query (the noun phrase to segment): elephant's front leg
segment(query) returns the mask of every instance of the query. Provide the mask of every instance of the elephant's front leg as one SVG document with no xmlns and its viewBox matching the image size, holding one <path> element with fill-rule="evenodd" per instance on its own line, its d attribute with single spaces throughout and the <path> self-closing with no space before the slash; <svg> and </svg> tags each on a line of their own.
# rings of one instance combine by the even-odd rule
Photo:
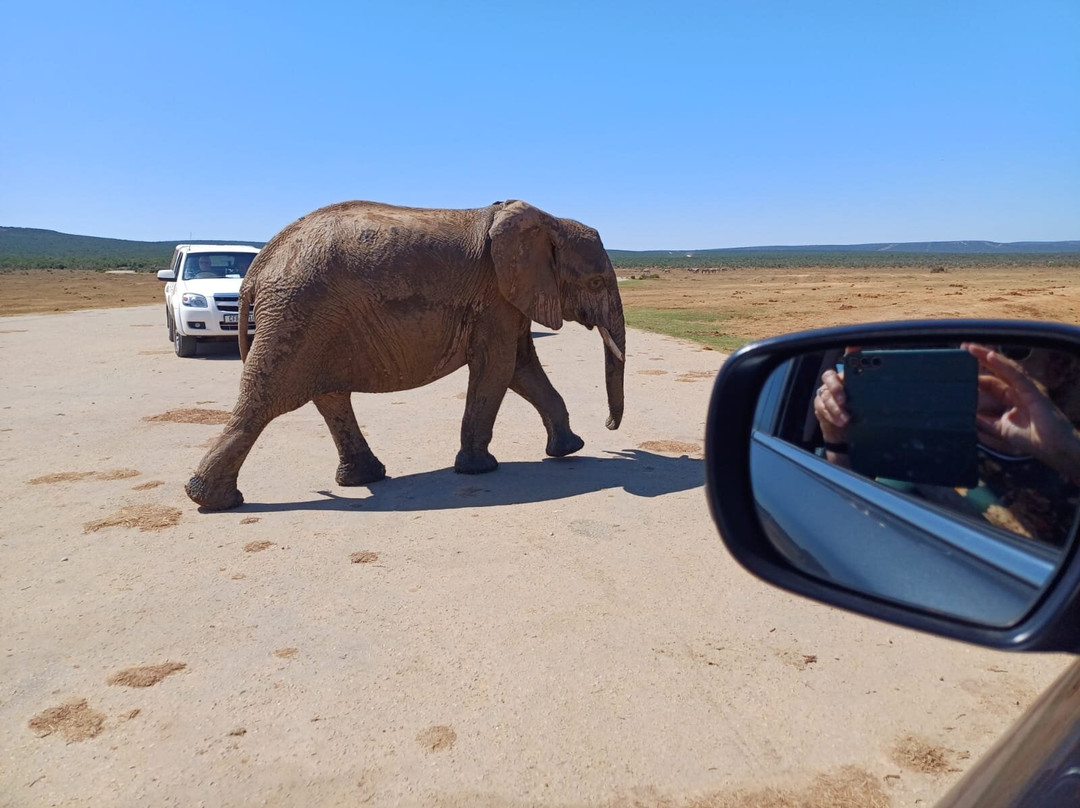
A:
<svg viewBox="0 0 1080 808">
<path fill-rule="evenodd" d="M 535 350 L 531 335 L 527 332 L 518 343 L 517 364 L 510 388 L 533 406 L 540 414 L 548 436 L 546 452 L 549 456 L 561 457 L 580 450 L 584 445 L 584 441 L 572 431 L 565 402 L 553 386 L 544 371 Z"/>
<path fill-rule="evenodd" d="M 465 409 L 461 429 L 461 446 L 455 461 L 455 472 L 467 474 L 478 474 L 493 471 L 498 467 L 498 460 L 487 450 L 492 438 L 494 422 L 514 372 L 514 346 L 498 340 L 491 340 L 497 344 L 493 347 L 474 347 L 468 360 L 469 378 Z"/>
<path fill-rule="evenodd" d="M 358 426 L 348 392 L 338 392 L 316 396 L 313 401 L 326 422 L 335 442 L 340 460 L 335 479 L 338 484 L 344 486 L 360 486 L 382 479 L 386 476 L 385 467 L 372 453 Z"/>
</svg>

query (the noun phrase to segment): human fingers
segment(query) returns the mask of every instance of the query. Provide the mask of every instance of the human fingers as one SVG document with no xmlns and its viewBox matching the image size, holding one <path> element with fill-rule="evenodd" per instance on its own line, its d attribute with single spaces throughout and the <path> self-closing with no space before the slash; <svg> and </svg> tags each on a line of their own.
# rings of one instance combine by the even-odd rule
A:
<svg viewBox="0 0 1080 808">
<path fill-rule="evenodd" d="M 979 376 L 977 382 L 977 409 L 981 412 L 1000 412 L 1014 405 L 1012 391 L 1008 384 L 998 377 L 984 374 Z"/>
<path fill-rule="evenodd" d="M 964 343 L 963 347 L 977 359 L 982 366 L 989 370 L 1023 395 L 1042 399 L 1046 395 L 1033 380 L 1028 377 L 1019 364 L 1000 353 L 978 344 L 972 343 Z"/>
<path fill-rule="evenodd" d="M 1007 434 L 1000 418 L 988 416 L 981 413 L 976 413 L 976 431 L 983 437 L 989 437 L 1003 442 L 1007 441 Z"/>
<path fill-rule="evenodd" d="M 836 390 L 827 383 L 823 383 L 818 389 L 814 402 L 815 415 L 821 424 L 827 424 L 842 429 L 850 423 L 850 415 L 843 405 L 843 389 Z"/>
<path fill-rule="evenodd" d="M 981 366 L 985 366 L 985 360 L 988 355 L 993 352 L 991 348 L 983 344 L 971 342 L 965 342 L 960 345 L 961 349 L 966 351 L 976 358 Z"/>
<path fill-rule="evenodd" d="M 823 394 L 827 392 L 839 407 L 844 407 L 846 404 L 846 393 L 842 376 L 834 370 L 831 369 L 826 371 L 822 374 L 822 385 L 820 389 Z"/>
<path fill-rule="evenodd" d="M 814 413 L 819 425 L 824 440 L 828 443 L 844 443 L 847 439 L 847 430 L 845 426 L 835 423 L 834 420 L 835 415 L 828 410 L 820 400 L 815 400 Z"/>
</svg>

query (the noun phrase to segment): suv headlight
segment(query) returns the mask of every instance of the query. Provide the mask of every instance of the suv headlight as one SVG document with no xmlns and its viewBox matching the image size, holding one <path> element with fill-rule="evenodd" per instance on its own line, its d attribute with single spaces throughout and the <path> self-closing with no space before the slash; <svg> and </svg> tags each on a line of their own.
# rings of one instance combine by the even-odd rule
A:
<svg viewBox="0 0 1080 808">
<path fill-rule="evenodd" d="M 206 299 L 203 295 L 192 293 L 184 293 L 182 296 L 182 305 L 188 307 L 208 308 L 208 305 Z"/>
</svg>

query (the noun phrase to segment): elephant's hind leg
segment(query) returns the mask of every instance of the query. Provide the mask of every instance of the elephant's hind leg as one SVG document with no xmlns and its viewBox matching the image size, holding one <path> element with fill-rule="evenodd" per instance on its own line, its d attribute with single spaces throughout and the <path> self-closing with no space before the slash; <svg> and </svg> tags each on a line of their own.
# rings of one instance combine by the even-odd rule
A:
<svg viewBox="0 0 1080 808">
<path fill-rule="evenodd" d="M 326 422 L 336 444 L 340 460 L 335 479 L 338 484 L 344 486 L 360 486 L 382 479 L 386 476 L 385 467 L 372 453 L 358 426 L 350 401 L 350 392 L 339 392 L 316 396 L 313 401 Z"/>
<path fill-rule="evenodd" d="M 240 506 L 245 501 L 237 486 L 237 479 L 240 468 L 259 435 L 272 418 L 267 414 L 253 407 L 238 405 L 217 441 L 206 454 L 185 486 L 185 491 L 192 500 L 208 510 L 225 510 Z"/>
</svg>

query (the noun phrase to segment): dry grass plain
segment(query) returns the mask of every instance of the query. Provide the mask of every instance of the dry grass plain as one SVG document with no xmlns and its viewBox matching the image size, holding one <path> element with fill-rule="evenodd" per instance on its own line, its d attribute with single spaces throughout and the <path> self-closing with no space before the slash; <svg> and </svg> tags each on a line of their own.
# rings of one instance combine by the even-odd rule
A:
<svg viewBox="0 0 1080 808">
<path fill-rule="evenodd" d="M 0 272 L 0 316 L 49 313 L 67 311 L 147 305 L 160 302 L 164 306 L 163 283 L 150 273 L 127 274 L 79 270 L 55 270 L 44 269 Z"/>
<path fill-rule="evenodd" d="M 1039 268 L 967 267 L 935 272 L 930 268 L 845 268 L 737 269 L 708 273 L 671 269 L 619 274 L 654 275 L 659 277 L 624 281 L 620 286 L 629 324 L 695 340 L 719 349 L 730 350 L 743 342 L 798 330 L 885 320 L 967 317 L 1050 320 L 1074 324 L 1080 321 L 1080 259 L 1074 265 Z"/>
<path fill-rule="evenodd" d="M 742 268 L 719 271 L 694 271 L 681 269 L 619 270 L 623 300 L 630 325 L 693 340 L 726 351 L 746 341 L 802 329 L 883 320 L 918 318 L 982 317 L 1080 322 L 1080 257 L 1075 264 L 1049 267 L 963 267 L 934 272 L 931 267 L 899 268 Z M 0 273 L 0 316 L 162 303 L 162 283 L 150 274 L 116 274 L 74 270 L 31 270 Z"/>
</svg>

